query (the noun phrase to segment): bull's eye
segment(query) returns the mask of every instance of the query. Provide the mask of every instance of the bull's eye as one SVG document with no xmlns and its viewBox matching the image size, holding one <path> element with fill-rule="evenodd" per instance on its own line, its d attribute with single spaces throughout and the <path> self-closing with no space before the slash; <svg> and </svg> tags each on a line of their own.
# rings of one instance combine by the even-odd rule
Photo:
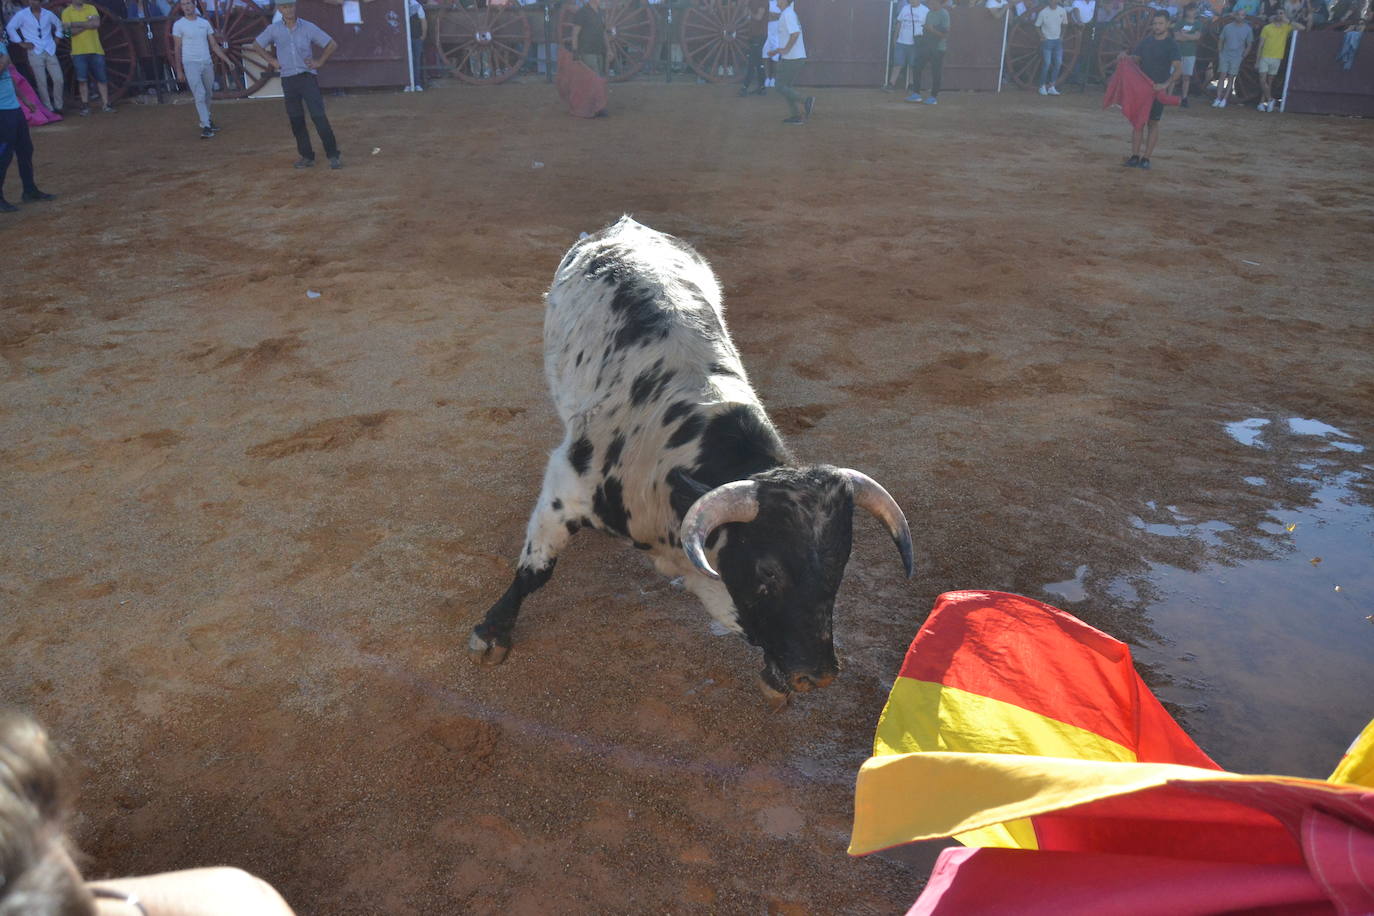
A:
<svg viewBox="0 0 1374 916">
<path fill-rule="evenodd" d="M 781 572 L 772 566 L 761 566 L 758 570 L 758 578 L 757 595 L 766 596 L 776 592 L 781 582 Z"/>
</svg>

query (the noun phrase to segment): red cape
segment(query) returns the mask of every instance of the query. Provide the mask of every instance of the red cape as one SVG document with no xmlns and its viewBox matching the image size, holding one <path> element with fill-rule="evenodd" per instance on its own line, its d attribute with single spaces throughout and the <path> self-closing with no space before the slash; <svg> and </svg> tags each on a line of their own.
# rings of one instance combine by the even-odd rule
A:
<svg viewBox="0 0 1374 916">
<path fill-rule="evenodd" d="M 1179 106 L 1180 98 L 1155 90 L 1153 80 L 1143 72 L 1133 58 L 1127 57 L 1121 59 L 1106 88 L 1103 103 L 1103 109 L 1120 104 L 1123 114 L 1136 129 L 1143 128 L 1147 121 L 1152 103 L 1157 100 L 1165 105 Z"/>
<path fill-rule="evenodd" d="M 606 110 L 608 94 L 606 80 L 593 72 L 565 49 L 560 49 L 558 54 L 556 84 L 560 97 L 569 108 L 570 113 L 577 117 L 592 118 Z"/>
</svg>

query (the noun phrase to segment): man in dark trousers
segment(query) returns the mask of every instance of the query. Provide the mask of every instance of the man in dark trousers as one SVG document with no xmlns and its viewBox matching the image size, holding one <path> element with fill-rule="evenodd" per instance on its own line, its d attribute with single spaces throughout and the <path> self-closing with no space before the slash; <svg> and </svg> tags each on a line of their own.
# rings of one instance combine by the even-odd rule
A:
<svg viewBox="0 0 1374 916">
<path fill-rule="evenodd" d="M 256 39 L 254 49 L 267 58 L 270 67 L 280 71 L 286 109 L 300 157 L 293 165 L 297 170 L 314 166 L 315 157 L 305 120 L 307 109 L 316 127 L 332 169 L 342 168 L 340 152 L 327 117 L 317 78 L 317 72 L 337 49 L 337 43 L 317 25 L 298 18 L 295 0 L 277 0 L 277 7 L 283 19 L 268 26 Z M 315 48 L 322 48 L 316 57 Z"/>
<path fill-rule="evenodd" d="M 1151 20 L 1151 33 L 1139 42 L 1131 54 L 1142 70 L 1153 82 L 1155 91 L 1169 91 L 1180 79 L 1182 64 L 1179 46 L 1172 36 L 1169 13 L 1157 9 Z M 1134 128 L 1131 155 L 1123 164 L 1127 167 L 1150 169 L 1150 158 L 1157 142 L 1159 122 L 1163 112 L 1163 104 L 1156 99 L 1152 105 L 1146 128 Z"/>
<path fill-rule="evenodd" d="M 599 0 L 587 0 L 586 4 L 576 11 L 572 20 L 573 25 L 571 38 L 574 52 L 582 62 L 598 75 L 606 76 L 607 48 L 605 23 Z"/>
<path fill-rule="evenodd" d="M 32 159 L 33 147 L 27 123 L 18 101 L 10 71 L 11 61 L 8 55 L 8 45 L 0 38 L 0 213 L 13 212 L 18 209 L 3 198 L 3 184 L 11 160 L 17 156 L 22 187 L 22 201 L 33 202 L 52 200 L 54 195 L 42 192 L 35 184 Z"/>
<path fill-rule="evenodd" d="M 763 60 L 763 49 L 767 37 L 768 21 L 768 0 L 747 0 L 748 19 L 746 25 L 748 45 L 748 58 L 744 79 L 738 95 L 743 96 L 749 95 L 751 83 L 757 80 L 756 94 L 766 93 L 765 82 L 766 77 Z"/>
</svg>

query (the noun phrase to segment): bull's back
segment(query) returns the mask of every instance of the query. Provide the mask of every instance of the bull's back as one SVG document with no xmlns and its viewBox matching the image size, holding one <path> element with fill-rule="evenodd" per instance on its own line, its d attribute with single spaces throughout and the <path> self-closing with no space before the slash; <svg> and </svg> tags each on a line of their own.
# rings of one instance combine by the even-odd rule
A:
<svg viewBox="0 0 1374 916">
<path fill-rule="evenodd" d="M 739 361 L 724 326 L 719 283 L 707 263 L 685 243 L 625 218 L 574 245 L 561 262 L 545 302 L 545 371 L 555 405 L 565 424 L 575 417 L 634 397 L 633 383 L 657 363 L 660 372 L 671 372 L 682 383 L 695 376 L 704 380 L 714 363 Z"/>
</svg>

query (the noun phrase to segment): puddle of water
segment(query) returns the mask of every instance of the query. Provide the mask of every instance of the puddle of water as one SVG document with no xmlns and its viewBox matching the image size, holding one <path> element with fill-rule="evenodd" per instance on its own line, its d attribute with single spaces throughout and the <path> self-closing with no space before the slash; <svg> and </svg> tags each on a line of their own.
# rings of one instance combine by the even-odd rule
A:
<svg viewBox="0 0 1374 916">
<path fill-rule="evenodd" d="M 1186 729 L 1211 756 L 1229 770 L 1325 778 L 1350 742 L 1374 714 L 1374 594 L 1374 465 L 1351 458 L 1366 448 L 1343 430 L 1318 420 L 1251 418 L 1223 424 L 1225 435 L 1274 459 L 1272 472 L 1242 478 L 1275 500 L 1266 517 L 1234 521 L 1188 517 L 1175 506 L 1145 503 L 1129 523 L 1158 544 L 1187 548 L 1190 570 L 1144 558 L 1144 573 L 1088 581 L 1086 565 L 1072 579 L 1043 587 L 1070 602 L 1113 604 L 1143 611 L 1161 642 L 1132 646 L 1137 660 L 1162 677 L 1150 676 L 1156 695 L 1180 708 Z"/>
</svg>

